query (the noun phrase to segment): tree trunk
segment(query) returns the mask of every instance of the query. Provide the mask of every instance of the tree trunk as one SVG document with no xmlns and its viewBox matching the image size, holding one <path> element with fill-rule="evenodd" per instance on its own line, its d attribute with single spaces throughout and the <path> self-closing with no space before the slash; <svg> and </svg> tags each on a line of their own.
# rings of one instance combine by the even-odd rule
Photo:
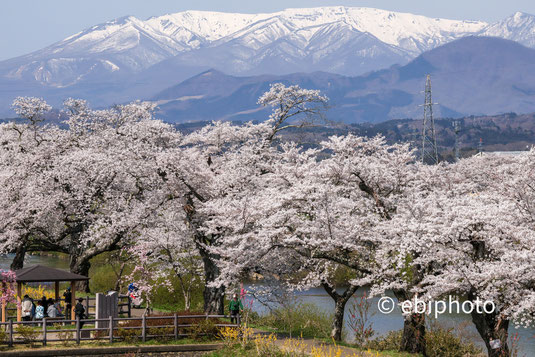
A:
<svg viewBox="0 0 535 357">
<path fill-rule="evenodd" d="M 202 229 L 201 221 L 197 219 L 194 198 L 195 197 L 202 202 L 206 201 L 198 193 L 193 190 L 185 196 L 186 202 L 184 209 L 189 227 L 194 230 L 194 239 L 200 255 L 202 259 L 204 268 L 205 284 L 203 293 L 204 305 L 204 312 L 207 314 L 215 313 L 219 315 L 224 315 L 224 302 L 225 286 L 214 287 L 210 285 L 220 276 L 220 270 L 216 262 L 220 260 L 220 256 L 211 252 L 210 247 L 217 245 L 218 241 L 217 235 L 213 236 L 209 236 L 205 235 Z"/>
<path fill-rule="evenodd" d="M 204 303 L 204 312 L 207 314 L 213 314 L 224 315 L 224 300 L 225 288 L 224 286 L 216 287 L 209 286 L 219 277 L 220 271 L 210 254 L 206 254 L 207 251 L 201 250 L 201 255 L 203 260 L 205 276 L 205 285 L 203 293 Z"/>
<path fill-rule="evenodd" d="M 341 295 L 337 293 L 335 287 L 332 286 L 326 283 L 322 283 L 324 290 L 332 297 L 335 302 L 335 309 L 334 318 L 332 323 L 332 327 L 331 336 L 335 341 L 342 341 L 342 336 L 344 317 L 345 308 L 347 301 L 351 298 L 358 288 L 358 286 L 351 285 Z"/>
<path fill-rule="evenodd" d="M 400 348 L 400 352 L 419 353 L 426 357 L 426 343 L 425 336 L 426 332 L 425 323 L 425 315 L 414 313 L 404 317 L 404 325 Z M 413 299 L 413 294 L 409 294 L 404 290 L 396 290 L 394 293 L 399 302 Z"/>
<path fill-rule="evenodd" d="M 89 276 L 89 272 L 91 265 L 88 259 L 72 256 L 71 257 L 70 270 L 72 273 L 79 274 L 85 276 Z M 89 285 L 89 280 L 85 280 L 77 282 L 77 291 L 83 291 L 89 294 L 90 290 Z"/>
<path fill-rule="evenodd" d="M 508 334 L 509 320 L 500 320 L 500 319 L 497 313 L 487 314 L 486 313 L 480 314 L 474 310 L 471 314 L 473 323 L 474 323 L 479 334 L 483 340 L 487 348 L 489 357 L 509 357 L 510 353 L 507 342 L 508 338 Z M 494 348 L 491 345 L 491 341 L 495 341 L 499 346 Z"/>
<path fill-rule="evenodd" d="M 23 268 L 25 255 L 26 253 L 26 244 L 22 244 L 17 247 L 17 248 L 15 252 L 15 256 L 10 266 L 10 269 L 14 271 L 14 270 L 18 270 Z"/>
<path fill-rule="evenodd" d="M 121 285 L 122 277 L 126 264 L 126 262 L 122 262 L 118 274 L 116 274 L 116 278 L 117 277 L 114 289 L 116 291 L 121 291 Z"/>
<path fill-rule="evenodd" d="M 404 321 L 403 333 L 401 342 L 400 351 L 404 352 L 413 353 L 420 353 L 426 356 L 426 346 L 425 335 L 426 331 L 425 326 L 425 314 L 415 314 L 417 313 L 405 316 Z"/>
<path fill-rule="evenodd" d="M 190 311 L 191 307 L 190 293 L 188 292 L 183 294 L 184 298 L 185 309 L 186 311 Z"/>
</svg>

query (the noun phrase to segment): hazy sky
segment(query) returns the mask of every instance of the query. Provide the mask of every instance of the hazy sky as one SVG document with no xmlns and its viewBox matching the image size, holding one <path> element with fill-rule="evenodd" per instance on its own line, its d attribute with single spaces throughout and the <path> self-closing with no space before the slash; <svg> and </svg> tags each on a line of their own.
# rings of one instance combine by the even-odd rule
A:
<svg viewBox="0 0 535 357">
<path fill-rule="evenodd" d="M 42 48 L 96 24 L 127 15 L 132 15 L 142 19 L 159 15 L 187 10 L 206 10 L 249 13 L 278 11 L 287 8 L 329 6 L 337 5 L 371 7 L 443 18 L 481 20 L 492 22 L 501 19 L 519 11 L 535 14 L 535 0 L 445 0 L 441 1 L 433 0 L 267 0 L 202 0 L 188 1 L 166 0 L 92 0 L 88 1 L 72 0 L 0 0 L 0 60 L 22 55 Z"/>
</svg>

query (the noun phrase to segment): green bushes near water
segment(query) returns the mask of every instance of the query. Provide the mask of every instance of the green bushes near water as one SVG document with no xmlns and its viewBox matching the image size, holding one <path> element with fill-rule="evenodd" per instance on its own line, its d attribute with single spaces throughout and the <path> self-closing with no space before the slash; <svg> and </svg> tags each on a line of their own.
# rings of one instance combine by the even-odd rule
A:
<svg viewBox="0 0 535 357">
<path fill-rule="evenodd" d="M 318 310 L 316 305 L 309 303 L 296 302 L 294 303 L 289 303 L 272 310 L 269 314 L 264 315 L 252 314 L 249 317 L 252 324 L 258 326 L 262 326 L 276 329 L 276 332 L 288 334 L 292 337 L 315 338 L 329 338 L 331 330 L 331 325 L 333 318 L 333 314 L 326 313 Z"/>
<path fill-rule="evenodd" d="M 428 327 L 426 333 L 426 353 L 428 357 L 476 357 L 485 356 L 481 348 L 461 337 L 463 335 L 463 331 L 452 328 L 448 328 L 436 323 L 431 323 Z M 370 341 L 366 347 L 375 350 L 379 351 L 398 350 L 401 343 L 402 331 L 391 331 L 386 335 Z"/>
</svg>

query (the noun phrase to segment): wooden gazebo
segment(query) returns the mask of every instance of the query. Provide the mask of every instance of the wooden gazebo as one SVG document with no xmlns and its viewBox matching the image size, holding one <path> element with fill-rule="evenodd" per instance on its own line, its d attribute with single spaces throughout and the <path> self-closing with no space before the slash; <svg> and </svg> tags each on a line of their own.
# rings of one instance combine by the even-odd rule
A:
<svg viewBox="0 0 535 357">
<path fill-rule="evenodd" d="M 26 283 L 35 282 L 55 282 L 55 300 L 59 302 L 59 282 L 70 282 L 71 288 L 71 305 L 72 307 L 71 316 L 74 316 L 74 308 L 76 304 L 76 293 L 75 286 L 77 281 L 89 280 L 88 277 L 58 269 L 48 267 L 39 265 L 19 269 L 15 271 L 17 284 L 17 298 L 18 302 L 17 311 L 17 321 L 22 321 L 22 315 L 21 307 L 22 297 L 22 285 Z M 6 322 L 6 304 L 2 303 L 2 322 Z"/>
</svg>

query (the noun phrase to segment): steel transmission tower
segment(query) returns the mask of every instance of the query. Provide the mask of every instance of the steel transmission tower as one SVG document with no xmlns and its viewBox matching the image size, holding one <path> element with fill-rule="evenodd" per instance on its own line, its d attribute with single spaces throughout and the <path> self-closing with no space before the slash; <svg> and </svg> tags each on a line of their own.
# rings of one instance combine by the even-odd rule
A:
<svg viewBox="0 0 535 357">
<path fill-rule="evenodd" d="M 454 122 L 453 120 L 453 125 L 455 137 L 455 142 L 454 151 L 455 161 L 459 161 L 460 157 L 460 149 L 459 134 L 461 130 L 460 123 L 460 121 L 459 120 L 455 120 Z"/>
<path fill-rule="evenodd" d="M 433 116 L 433 105 L 437 103 L 432 103 L 432 98 L 431 79 L 430 75 L 427 75 L 425 90 L 425 97 L 423 125 L 422 138 L 422 148 L 421 157 L 423 163 L 437 164 L 439 163 L 438 152 L 436 141 L 436 137 L 435 124 Z"/>
</svg>

